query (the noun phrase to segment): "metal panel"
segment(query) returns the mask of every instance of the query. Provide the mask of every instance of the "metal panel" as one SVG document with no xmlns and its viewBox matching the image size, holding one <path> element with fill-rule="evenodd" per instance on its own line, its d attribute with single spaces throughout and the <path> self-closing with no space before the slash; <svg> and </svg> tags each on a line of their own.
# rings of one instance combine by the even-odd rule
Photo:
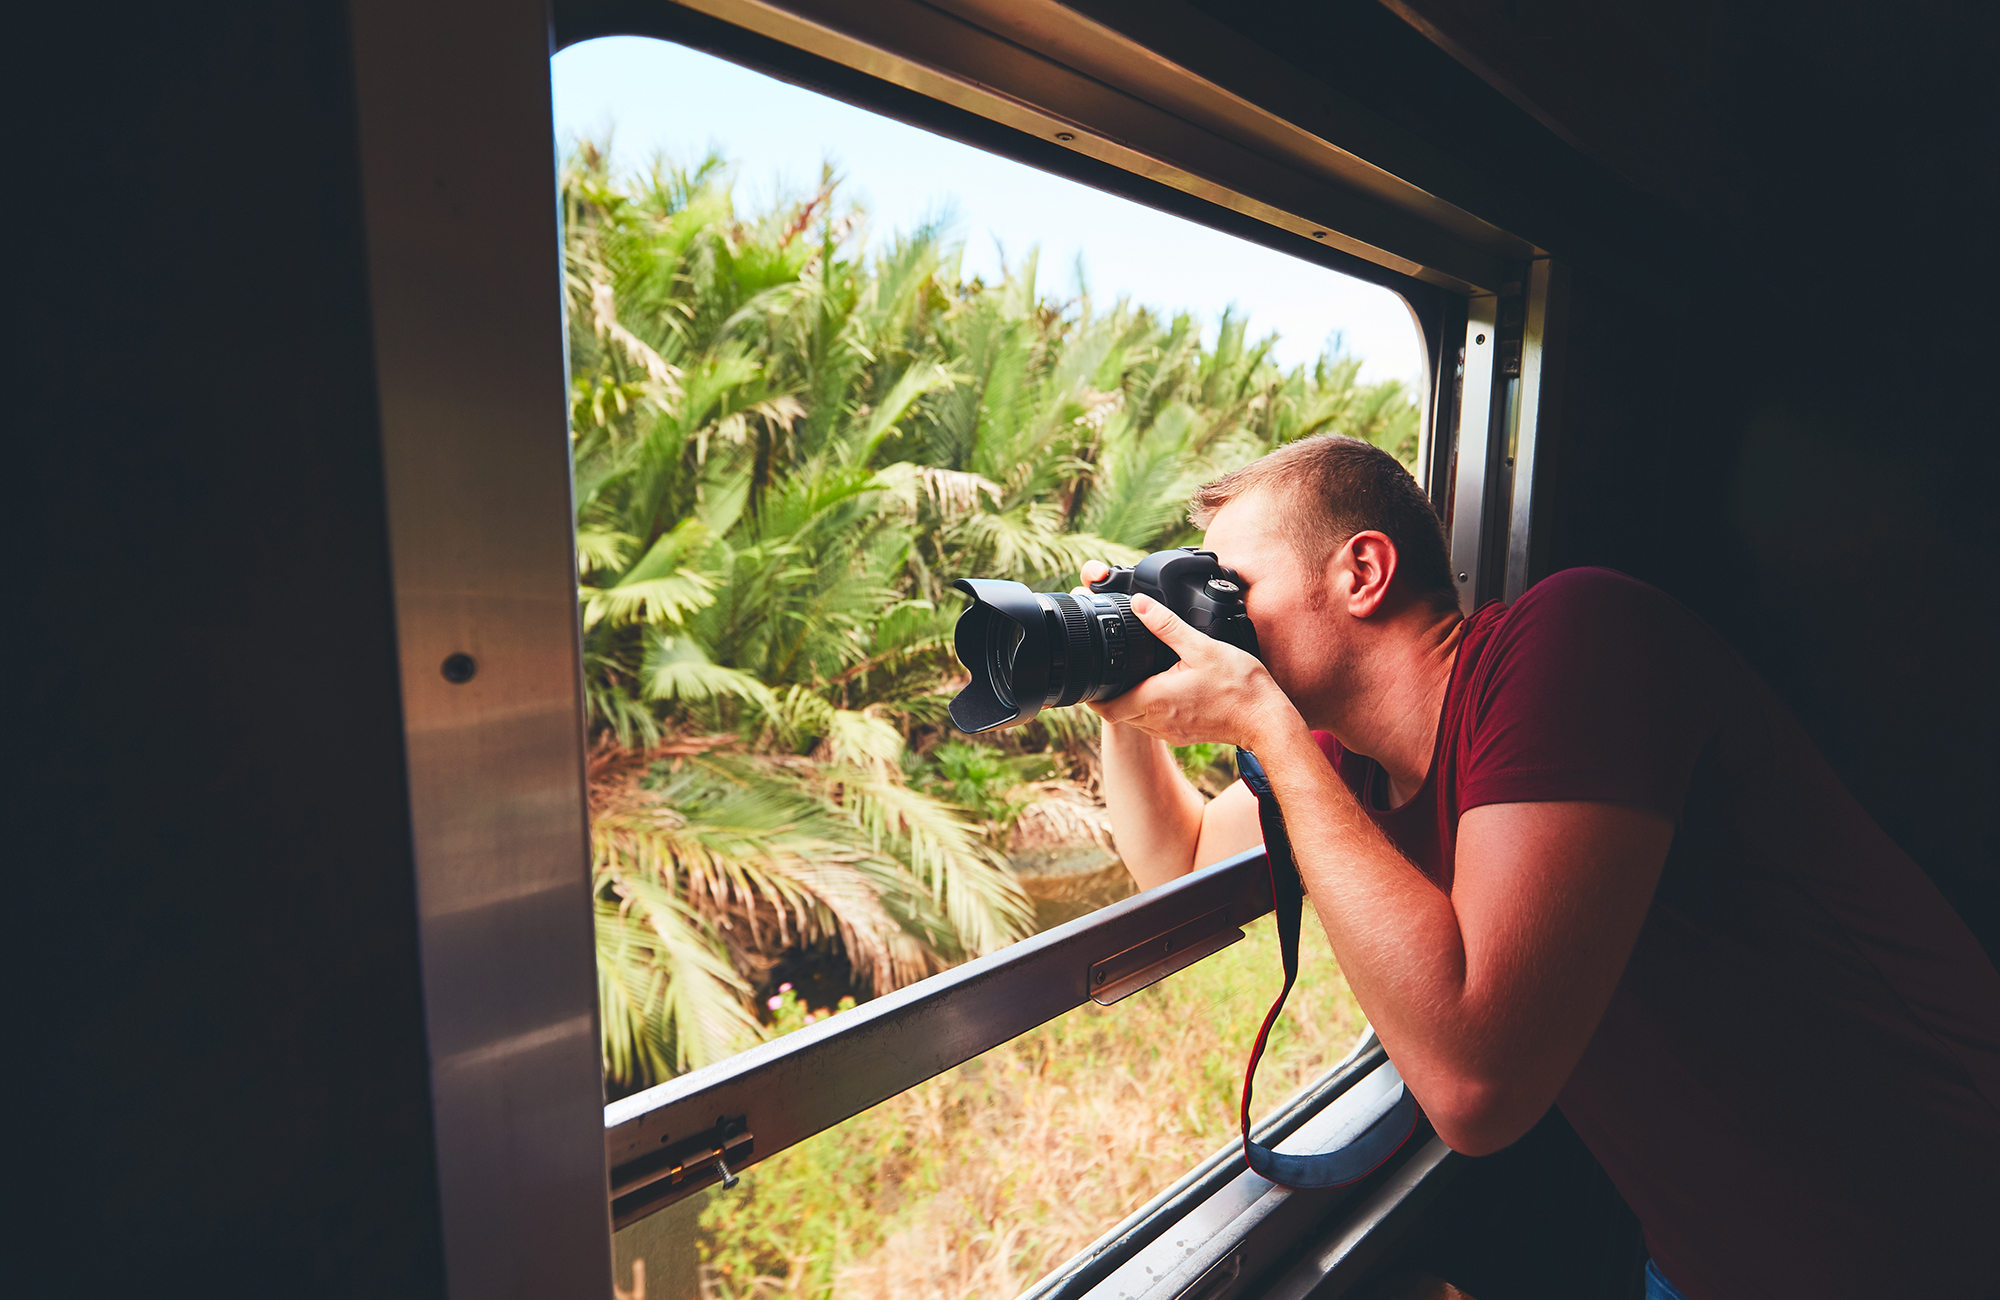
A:
<svg viewBox="0 0 2000 1300">
<path fill-rule="evenodd" d="M 355 0 L 351 7 L 375 344 L 385 454 L 448 1293 L 463 1300 L 609 1295 L 610 1267 L 582 756 L 581 709 L 547 14 L 540 0 Z"/>
<path fill-rule="evenodd" d="M 1263 1293 L 1263 1300 L 1331 1300 L 1343 1294 L 1400 1241 L 1463 1166 L 1466 1158 L 1452 1151 L 1441 1139 L 1434 1137 L 1341 1220 L 1335 1230 Z"/>
<path fill-rule="evenodd" d="M 1467 300 L 1467 320 L 1464 336 L 1464 369 L 1460 389 L 1454 483 L 1449 524 L 1451 570 L 1458 584 L 1461 609 L 1468 614 L 1476 607 L 1485 527 L 1487 473 L 1492 452 L 1498 299 L 1489 295 L 1474 295 Z"/>
<path fill-rule="evenodd" d="M 1306 175 L 1327 178 L 1470 244 L 1516 261 L 1538 251 L 1528 242 L 1439 195 L 1445 186 L 1472 194 L 1486 207 L 1504 206 L 1504 194 L 1469 169 L 1452 168 L 1442 152 L 1390 147 L 1395 127 L 1346 98 L 1336 87 L 1278 60 L 1248 38 L 1190 4 L 1168 0 L 929 0 L 949 12 Z M 1374 159 L 1396 153 L 1393 167 Z"/>
<path fill-rule="evenodd" d="M 1532 549 L 1533 504 L 1537 485 L 1538 449 L 1556 420 L 1556 400 L 1559 382 L 1554 366 L 1556 341 L 1551 334 L 1551 312 L 1559 310 L 1567 282 L 1567 269 L 1544 258 L 1531 262 L 1527 280 L 1526 317 L 1522 349 L 1519 404 L 1514 434 L 1516 451 L 1513 475 L 1503 599 L 1510 603 L 1542 576 L 1537 570 L 1537 552 Z"/>
<path fill-rule="evenodd" d="M 617 1185 L 638 1188 L 657 1152 L 701 1139 L 725 1116 L 748 1130 L 755 1144 L 748 1160 L 760 1161 L 1080 1005 L 1090 997 L 1092 966 L 1221 908 L 1235 927 L 1270 911 L 1269 876 L 1261 848 L 1232 858 L 713 1065 L 609 1105 L 603 1113 L 605 1151 Z M 632 1196 L 617 1210 L 620 1226 L 663 1208 L 717 1178 L 712 1167 L 689 1164 L 686 1177 L 653 1198 Z"/>
<path fill-rule="evenodd" d="M 679 0 L 685 7 L 1065 147 L 1321 244 L 1455 292 L 1490 291 L 1516 279 L 1533 246 L 1472 217 L 1315 136 L 1301 132 L 1110 30 L 1046 0 L 1015 6 L 955 0 L 956 14 L 913 0 Z M 1086 72 L 1043 52 L 1043 43 L 1089 66 Z M 1033 49 L 987 29 L 986 22 L 1038 44 Z M 1200 125 L 1174 110 L 1197 114 Z"/>
</svg>

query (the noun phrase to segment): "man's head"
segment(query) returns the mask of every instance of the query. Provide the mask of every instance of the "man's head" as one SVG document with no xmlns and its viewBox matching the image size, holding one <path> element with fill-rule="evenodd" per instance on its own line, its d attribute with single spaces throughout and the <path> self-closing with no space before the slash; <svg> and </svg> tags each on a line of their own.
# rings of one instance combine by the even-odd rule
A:
<svg viewBox="0 0 2000 1300">
<path fill-rule="evenodd" d="M 1345 435 L 1320 434 L 1293 442 L 1196 490 L 1188 514 L 1193 525 L 1207 531 L 1222 508 L 1236 499 L 1259 494 L 1290 540 L 1306 572 L 1322 573 L 1336 553 L 1361 531 L 1383 533 L 1397 554 L 1396 583 L 1399 597 L 1428 600 L 1440 613 L 1456 607 L 1457 599 L 1442 527 L 1421 487 L 1396 458 L 1369 443 Z"/>
<path fill-rule="evenodd" d="M 1441 525 L 1419 485 L 1393 456 L 1370 444 L 1343 435 L 1323 434 L 1296 441 L 1197 490 L 1189 518 L 1207 533 L 1206 545 L 1246 579 L 1251 617 L 1271 673 L 1303 708 L 1309 696 L 1351 690 L 1356 666 L 1374 637 L 1402 624 L 1426 627 L 1457 616 L 1457 595 Z"/>
</svg>

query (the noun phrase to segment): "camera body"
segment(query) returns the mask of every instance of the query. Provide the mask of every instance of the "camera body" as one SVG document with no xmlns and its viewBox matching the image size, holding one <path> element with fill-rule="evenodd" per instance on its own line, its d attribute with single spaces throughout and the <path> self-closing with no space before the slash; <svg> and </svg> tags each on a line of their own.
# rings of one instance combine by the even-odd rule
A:
<svg viewBox="0 0 2000 1300">
<path fill-rule="evenodd" d="M 1210 551 L 1182 548 L 1150 554 L 1133 567 L 1116 569 L 1081 597 L 1063 593 L 1035 593 L 1021 583 L 986 579 L 961 579 L 952 584 L 972 597 L 955 630 L 955 651 L 972 678 L 948 708 L 954 726 L 969 733 L 1024 724 L 1042 709 L 1112 698 L 1179 661 L 1177 654 L 1151 634 L 1131 611 L 1131 598 L 1142 593 L 1166 605 L 1194 629 L 1257 655 L 1256 635 L 1244 606 L 1244 582 Z"/>
<path fill-rule="evenodd" d="M 1245 585 L 1234 571 L 1220 564 L 1215 553 L 1190 547 L 1152 553 L 1130 568 L 1115 568 L 1106 578 L 1090 586 L 1092 593 L 1126 595 L 1124 607 L 1129 610 L 1129 596 L 1144 594 L 1165 605 L 1194 629 L 1257 656 L 1259 652 L 1255 632 L 1245 608 Z M 1179 660 L 1176 653 L 1161 643 L 1156 653 L 1165 657 L 1152 671 L 1163 671 Z"/>
</svg>

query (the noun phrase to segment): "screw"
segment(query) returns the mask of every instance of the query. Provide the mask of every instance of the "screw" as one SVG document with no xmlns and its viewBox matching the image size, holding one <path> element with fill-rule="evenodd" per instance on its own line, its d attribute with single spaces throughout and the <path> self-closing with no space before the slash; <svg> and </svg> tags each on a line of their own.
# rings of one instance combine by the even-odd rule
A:
<svg viewBox="0 0 2000 1300">
<path fill-rule="evenodd" d="M 1106 978 L 1106 972 L 1102 970 L 1097 970 L 1094 974 L 1093 978 L 1095 983 L 1100 984 L 1104 983 Z"/>
<path fill-rule="evenodd" d="M 1476 336 L 1475 341 L 1476 344 L 1484 344 L 1486 340 L 1486 337 L 1483 333 Z"/>
<path fill-rule="evenodd" d="M 721 1176 L 723 1190 L 733 1189 L 740 1182 L 740 1178 L 731 1172 L 722 1158 L 718 1157 L 715 1167 Z"/>
<path fill-rule="evenodd" d="M 443 678 L 454 685 L 466 684 L 476 675 L 477 665 L 473 657 L 462 652 L 450 654 L 443 662 L 441 669 Z"/>
<path fill-rule="evenodd" d="M 1075 135 L 1069 131 L 1056 132 L 1054 137 L 1057 141 L 1066 143 L 1074 141 Z"/>
<path fill-rule="evenodd" d="M 1315 230 L 1311 232 L 1312 237 L 1316 239 L 1325 239 L 1327 236 L 1327 232 L 1323 230 Z"/>
<path fill-rule="evenodd" d="M 1458 574 L 1458 581 L 1462 583 L 1468 580 L 1467 574 L 1463 572 Z"/>
</svg>

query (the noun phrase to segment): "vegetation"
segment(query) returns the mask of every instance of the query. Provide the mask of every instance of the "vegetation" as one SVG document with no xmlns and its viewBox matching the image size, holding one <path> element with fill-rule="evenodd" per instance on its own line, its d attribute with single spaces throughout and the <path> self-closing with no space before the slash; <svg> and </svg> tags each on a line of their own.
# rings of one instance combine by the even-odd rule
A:
<svg viewBox="0 0 2000 1300">
<path fill-rule="evenodd" d="M 635 1087 L 731 1054 L 771 1031 L 759 1019 L 759 989 L 783 954 L 811 944 L 839 952 L 865 996 L 1011 942 L 1030 929 L 1033 913 L 1003 854 L 1028 781 L 1087 780 L 1093 719 L 1066 711 L 996 742 L 948 736 L 943 711 L 960 672 L 950 653 L 951 578 L 974 573 L 1063 588 L 1086 557 L 1122 561 L 1191 539 L 1183 504 L 1194 485 L 1300 435 L 1336 429 L 1415 457 L 1416 406 L 1398 384 L 1358 385 L 1358 361 L 1335 354 L 1284 372 L 1230 315 L 1207 347 L 1193 318 L 1042 295 L 1032 255 L 995 285 L 964 279 L 938 229 L 919 229 L 866 250 L 829 174 L 815 193 L 752 215 L 736 212 L 721 160 L 614 176 L 600 147 L 582 144 L 562 171 L 578 547 L 592 764 L 593 840 L 606 1068 L 618 1086 Z M 1190 750 L 1183 760 L 1212 784 L 1218 755 Z"/>
</svg>

